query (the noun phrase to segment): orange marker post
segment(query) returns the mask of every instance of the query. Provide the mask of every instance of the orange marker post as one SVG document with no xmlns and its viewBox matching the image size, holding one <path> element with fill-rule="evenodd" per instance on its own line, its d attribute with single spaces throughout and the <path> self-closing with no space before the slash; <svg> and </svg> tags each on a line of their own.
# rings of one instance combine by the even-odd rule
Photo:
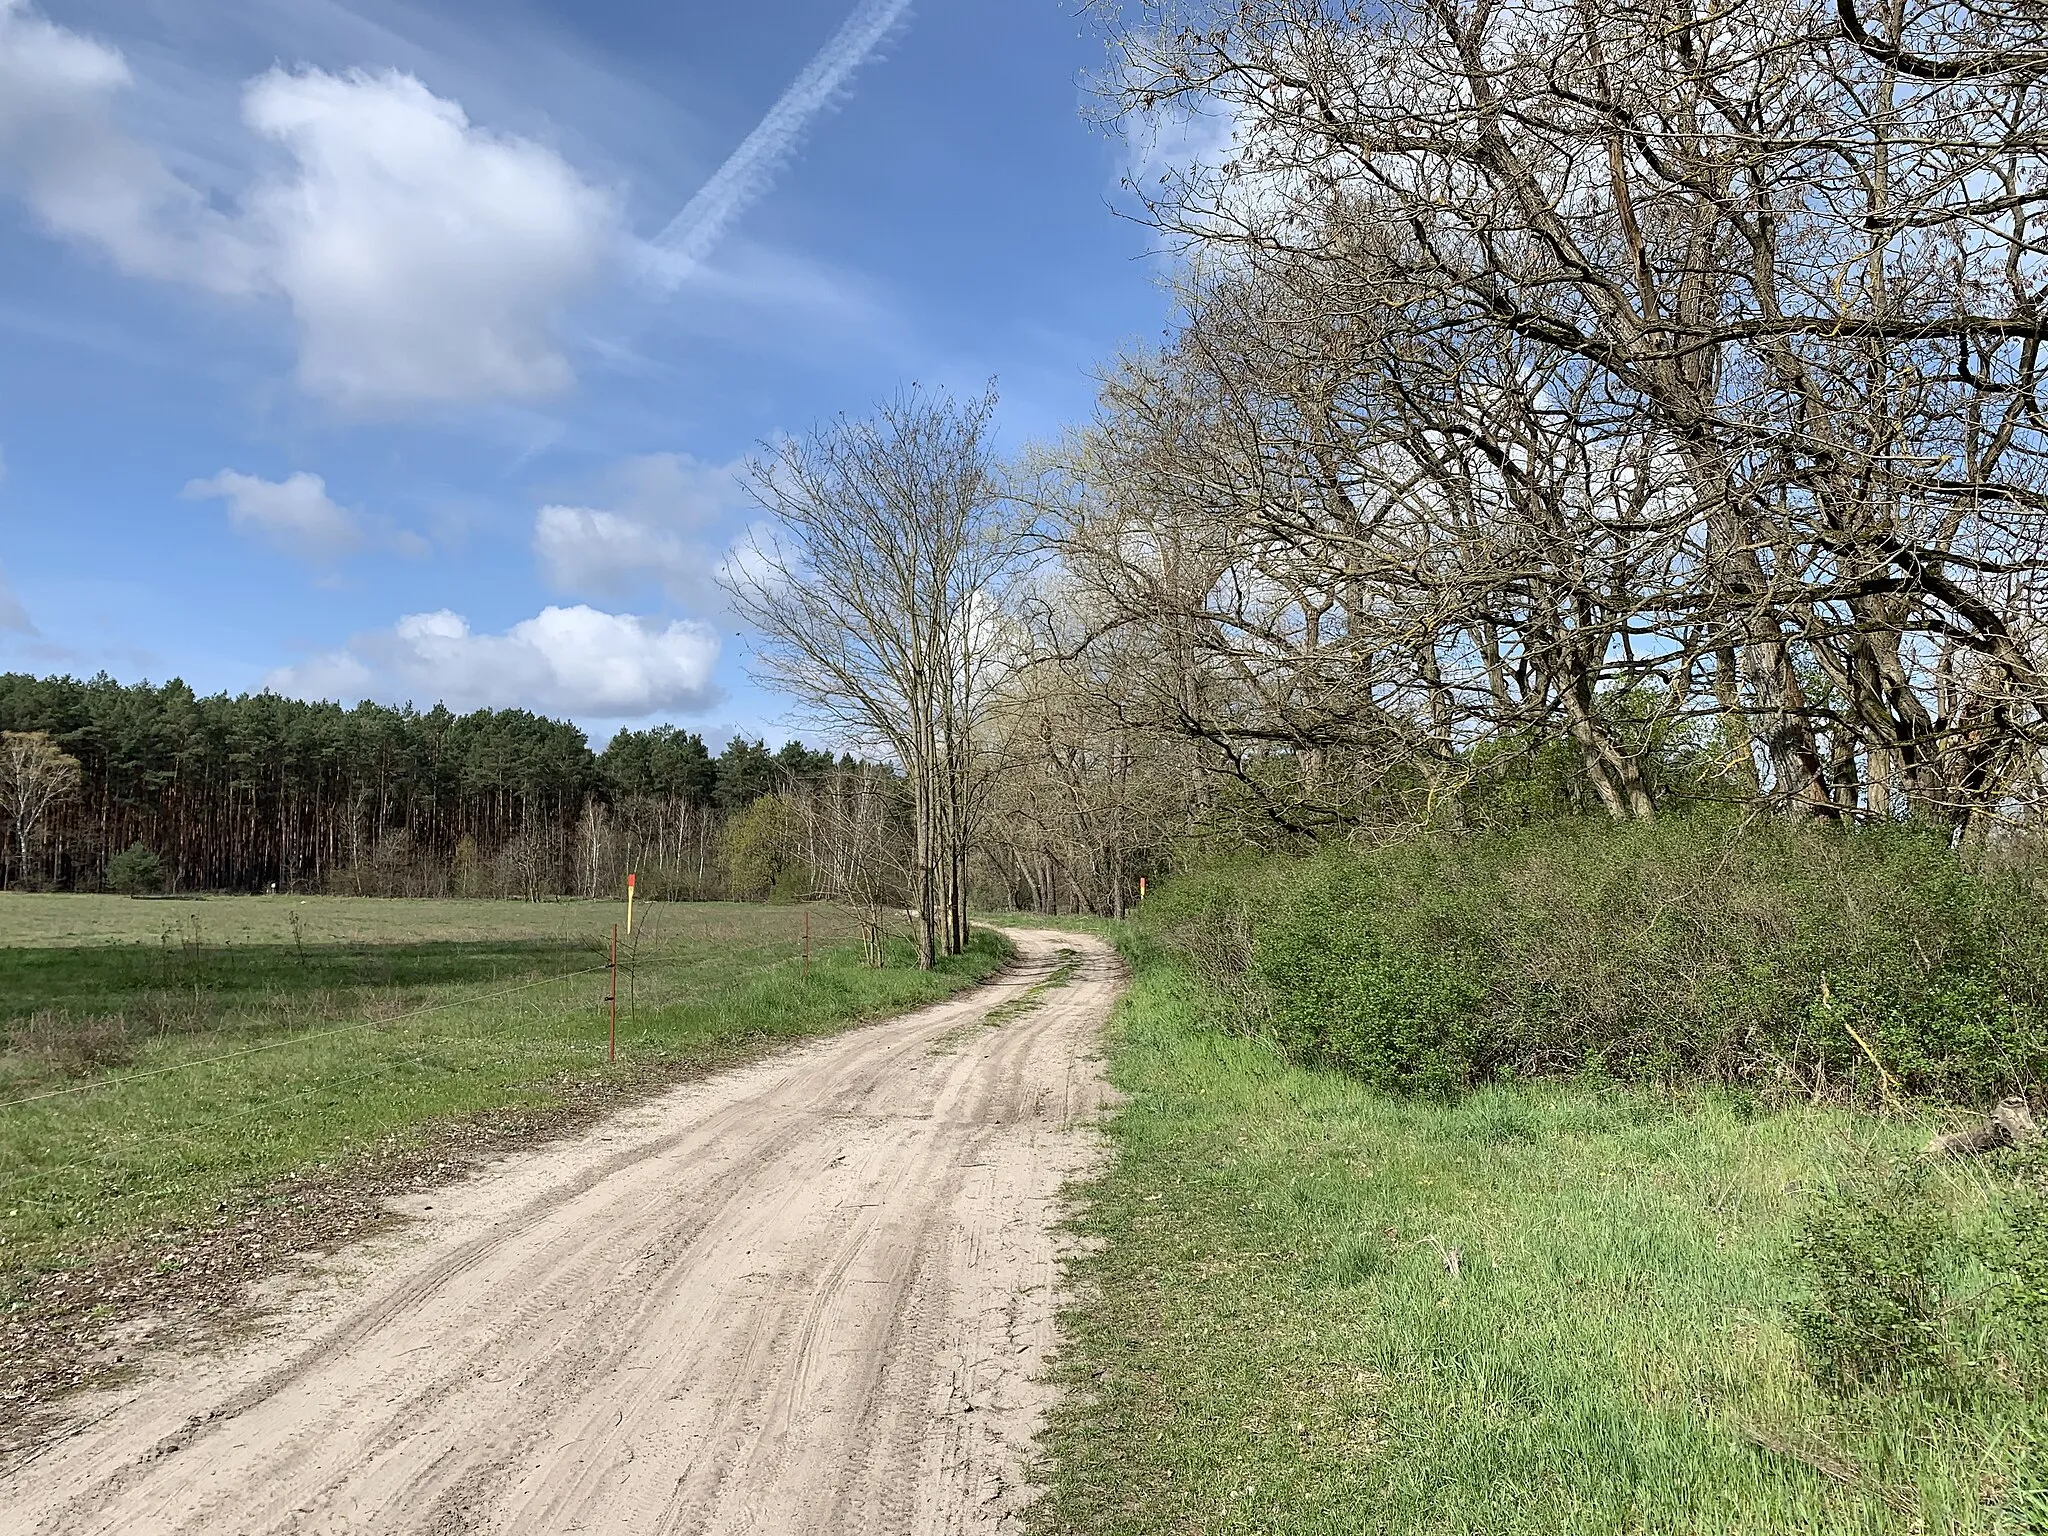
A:
<svg viewBox="0 0 2048 1536">
<path fill-rule="evenodd" d="M 628 936 L 632 934 L 633 911 L 637 875 L 629 873 L 627 877 L 627 896 L 625 930 Z"/>
</svg>

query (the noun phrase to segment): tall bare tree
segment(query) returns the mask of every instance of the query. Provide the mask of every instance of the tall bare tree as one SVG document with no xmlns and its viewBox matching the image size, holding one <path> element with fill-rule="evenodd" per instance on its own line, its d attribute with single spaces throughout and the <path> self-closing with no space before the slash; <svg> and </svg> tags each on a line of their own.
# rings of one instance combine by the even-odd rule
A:
<svg viewBox="0 0 2048 1536">
<path fill-rule="evenodd" d="M 1129 121 L 1177 111 L 1209 115 L 1230 145 L 1143 190 L 1152 221 L 1183 244 L 1201 297 L 1170 360 L 1106 399 L 1098 438 L 1143 439 L 1108 456 L 1123 485 L 1170 467 L 1181 550 L 1199 542 L 1173 626 L 1237 679 L 1200 718 L 1264 698 L 1247 720 L 1298 759 L 1302 697 L 1333 702 L 1331 661 L 1365 662 L 1354 719 L 1380 728 L 1370 749 L 1452 773 L 1484 741 L 1563 729 L 1608 808 L 1640 815 L 1647 793 L 1601 704 L 1655 686 L 1667 719 L 1710 717 L 1730 734 L 1726 783 L 1805 816 L 1936 817 L 1968 836 L 2044 794 L 2048 683 L 2041 632 L 2048 455 L 2041 385 L 2048 328 L 2048 63 L 2035 0 L 1945 0 L 1860 13 L 1854 0 L 1702 8 L 1681 0 L 1396 0 L 1367 10 L 1336 0 L 1153 5 L 1118 34 L 1109 101 Z M 1107 543 L 1115 567 L 1135 542 L 1119 533 Z"/>
<path fill-rule="evenodd" d="M 758 632 L 754 672 L 844 739 L 883 747 L 902 765 L 912 793 L 913 903 L 921 967 L 966 943 L 966 856 L 977 810 L 977 743 L 991 707 L 1018 654 L 1010 619 L 1011 585 L 1023 548 L 989 442 L 994 393 L 966 401 L 913 388 L 860 419 L 842 418 L 774 446 L 751 464 L 747 483 L 772 520 L 728 563 L 722 578 L 738 612 Z"/>
<path fill-rule="evenodd" d="M 804 823 L 811 854 L 812 894 L 852 909 L 860 927 L 865 961 L 871 968 L 883 965 L 886 939 L 896 932 L 912 880 L 907 836 L 906 791 L 903 780 L 883 764 L 845 764 L 792 789 L 789 795 Z"/>
</svg>

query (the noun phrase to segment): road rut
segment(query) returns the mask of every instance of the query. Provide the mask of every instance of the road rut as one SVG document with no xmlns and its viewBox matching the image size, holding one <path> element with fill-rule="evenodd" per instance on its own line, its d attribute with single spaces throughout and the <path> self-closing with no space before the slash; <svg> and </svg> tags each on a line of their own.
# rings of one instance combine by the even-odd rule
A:
<svg viewBox="0 0 2048 1536">
<path fill-rule="evenodd" d="M 1056 1193 L 1094 1154 L 1083 1128 L 1107 1102 L 1096 1059 L 1099 1029 L 1120 984 L 1115 958 L 1099 941 L 1067 934 L 1018 932 L 1019 966 L 976 993 L 673 1091 L 574 1139 L 505 1159 L 473 1181 L 404 1202 L 420 1220 L 341 1256 L 342 1274 L 295 1300 L 282 1327 L 237 1351 L 181 1360 L 97 1403 L 68 1435 L 0 1473 L 0 1530 L 47 1536 L 105 1533 L 807 1533 L 996 1532 L 1016 1529 L 1026 1453 L 1049 1395 L 1040 1371 L 1053 1338 Z"/>
</svg>

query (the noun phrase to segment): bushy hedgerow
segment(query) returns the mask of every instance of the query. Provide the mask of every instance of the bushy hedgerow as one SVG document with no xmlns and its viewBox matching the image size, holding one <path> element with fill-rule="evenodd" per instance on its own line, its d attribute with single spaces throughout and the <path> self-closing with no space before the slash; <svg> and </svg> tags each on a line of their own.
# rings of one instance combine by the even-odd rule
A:
<svg viewBox="0 0 2048 1536">
<path fill-rule="evenodd" d="M 1300 1060 L 1340 1068 L 1397 1091 L 1443 1092 L 1493 1077 L 1601 1071 L 1622 1079 L 1772 1084 L 1870 1099 L 1886 1091 L 1981 1100 L 2048 1080 L 2048 927 L 2040 900 L 2020 873 L 1982 873 L 1935 836 L 1904 829 L 1846 830 L 1692 816 L 1636 828 L 1567 820 L 1474 838 L 1433 838 L 1194 871 L 1163 886 L 1147 914 L 1163 936 L 1238 996 L 1247 1025 L 1266 1031 Z"/>
</svg>

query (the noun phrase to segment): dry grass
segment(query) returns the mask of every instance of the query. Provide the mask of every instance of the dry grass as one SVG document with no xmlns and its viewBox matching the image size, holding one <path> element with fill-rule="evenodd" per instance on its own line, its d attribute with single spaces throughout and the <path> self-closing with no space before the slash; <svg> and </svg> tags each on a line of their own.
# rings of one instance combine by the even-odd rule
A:
<svg viewBox="0 0 2048 1536">
<path fill-rule="evenodd" d="M 405 943 L 426 939 L 448 941 L 573 939 L 595 934 L 624 921 L 624 901 L 401 900 L 371 897 L 225 895 L 191 899 L 143 899 L 101 894 L 0 892 L 0 947 L 64 947 L 128 943 L 234 945 Z M 711 914 L 731 910 L 727 904 L 707 904 L 695 910 Z M 639 910 L 661 919 L 655 904 L 642 903 Z M 794 909 L 748 909 L 795 913 Z"/>
<path fill-rule="evenodd" d="M 76 1016 L 45 1008 L 8 1026 L 8 1049 L 48 1071 L 67 1076 L 83 1075 L 128 1063 L 133 1054 L 128 1021 L 122 1014 Z"/>
</svg>

